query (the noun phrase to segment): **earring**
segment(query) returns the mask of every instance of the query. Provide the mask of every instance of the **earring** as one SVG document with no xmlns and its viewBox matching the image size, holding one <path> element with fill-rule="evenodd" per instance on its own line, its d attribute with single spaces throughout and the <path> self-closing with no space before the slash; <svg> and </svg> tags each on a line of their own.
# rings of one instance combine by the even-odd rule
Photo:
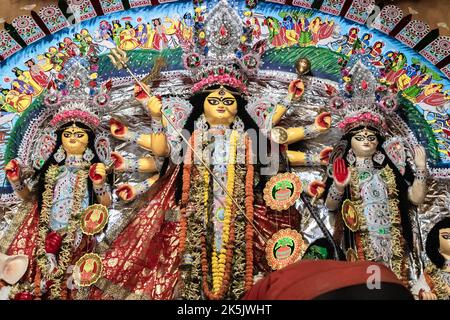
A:
<svg viewBox="0 0 450 320">
<path fill-rule="evenodd" d="M 378 151 L 374 154 L 373 158 L 373 162 L 374 161 L 379 164 L 381 165 L 383 163 L 385 159 L 385 155 L 379 151 Z"/>
<path fill-rule="evenodd" d="M 84 153 L 83 155 L 83 159 L 86 161 L 90 162 L 94 157 L 95 155 L 91 149 L 89 148 L 87 148 Z"/>
<path fill-rule="evenodd" d="M 54 159 L 58 162 L 56 163 L 60 163 L 66 158 L 66 154 L 65 151 L 61 145 L 55 154 L 54 153 L 54 157 L 53 155 Z"/>
<path fill-rule="evenodd" d="M 354 153 L 352 149 L 350 149 L 347 154 L 346 159 L 350 165 L 354 165 L 356 161 L 356 158 Z"/>
</svg>

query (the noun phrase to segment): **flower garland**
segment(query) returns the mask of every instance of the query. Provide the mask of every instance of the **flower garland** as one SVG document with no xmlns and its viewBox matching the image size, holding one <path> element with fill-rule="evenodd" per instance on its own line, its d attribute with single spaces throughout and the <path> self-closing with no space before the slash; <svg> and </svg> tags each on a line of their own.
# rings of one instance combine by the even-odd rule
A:
<svg viewBox="0 0 450 320">
<path fill-rule="evenodd" d="M 182 255 L 184 251 L 186 243 L 187 228 L 186 207 L 188 203 L 189 197 L 192 163 L 191 165 L 192 153 L 191 148 L 188 148 L 186 154 L 183 168 L 182 183 L 182 192 L 180 214 L 181 214 L 180 221 L 180 230 L 179 251 Z M 195 144 L 195 131 L 190 138 L 189 142 L 191 146 Z"/>
<path fill-rule="evenodd" d="M 181 215 L 180 226 L 180 238 L 179 251 L 183 260 L 182 263 L 180 277 L 181 275 L 180 296 L 183 299 L 197 300 L 202 299 L 201 292 L 201 262 L 200 258 L 201 254 L 201 235 L 204 234 L 204 223 L 198 216 L 203 213 L 203 197 L 205 188 L 210 187 L 203 184 L 203 177 L 200 167 L 193 166 L 193 161 L 191 149 L 188 150 L 184 159 L 183 176 L 182 194 L 180 210 Z M 195 130 L 190 139 L 191 145 L 195 145 L 198 141 L 197 137 L 200 133 Z M 187 205 L 192 204 L 196 207 L 194 212 L 187 212 Z"/>
<path fill-rule="evenodd" d="M 236 155 L 238 134 L 236 130 L 233 130 L 230 136 L 230 154 L 227 169 L 227 194 L 225 202 L 225 209 L 223 225 L 222 242 L 222 247 L 220 250 L 219 256 L 217 256 L 216 250 L 213 250 L 212 255 L 213 290 L 216 294 L 220 291 L 223 284 L 223 279 L 225 272 L 225 267 L 227 255 L 227 249 L 232 246 L 230 239 L 230 231 L 234 205 L 232 199 L 227 195 L 233 194 L 235 183 L 235 173 Z"/>
<path fill-rule="evenodd" d="M 61 251 L 59 255 L 57 271 L 53 272 L 48 270 L 47 260 L 45 246 L 45 242 L 49 229 L 49 223 L 50 209 L 53 204 L 53 192 L 59 171 L 59 167 L 53 164 L 48 170 L 45 177 L 45 190 L 43 194 L 43 199 L 42 208 L 40 216 L 37 248 L 37 264 L 45 279 L 53 281 L 50 287 L 50 299 L 59 299 L 61 296 L 61 286 L 63 278 L 71 259 L 73 242 L 78 220 L 78 215 L 81 209 L 81 204 L 83 196 L 87 186 L 86 182 L 88 177 L 87 171 L 82 170 L 78 171 L 74 191 L 74 197 L 72 209 L 72 214 L 69 223 L 67 234 L 62 241 Z"/>
<path fill-rule="evenodd" d="M 222 247 L 218 256 L 214 247 L 212 253 L 211 265 L 212 269 L 212 278 L 213 288 L 211 293 L 207 284 L 207 271 L 208 269 L 206 255 L 206 241 L 205 236 L 202 236 L 202 261 L 203 283 L 203 287 L 206 294 L 210 299 L 221 299 L 228 290 L 229 276 L 231 269 L 232 250 L 234 239 L 234 205 L 232 200 L 228 195 L 233 193 L 235 186 L 235 168 L 236 162 L 237 140 L 239 136 L 236 130 L 233 130 L 230 136 L 230 155 L 227 168 L 227 194 L 225 202 L 225 209 L 223 225 L 222 242 Z M 209 187 L 204 191 L 204 208 L 205 220 L 208 216 L 209 208 L 208 204 L 209 198 Z M 204 176 L 204 185 L 209 186 L 210 177 L 209 172 L 205 169 Z"/>
<path fill-rule="evenodd" d="M 253 224 L 246 224 L 246 219 L 236 213 L 236 207 L 230 197 L 225 198 L 225 212 L 223 230 L 223 247 L 218 253 L 207 245 L 215 237 L 209 237 L 206 226 L 211 223 L 209 210 L 210 206 L 210 175 L 206 168 L 199 166 L 192 166 L 192 154 L 189 150 L 184 159 L 182 193 L 180 210 L 182 214 L 180 221 L 180 246 L 183 261 L 181 267 L 181 298 L 186 299 L 199 299 L 206 298 L 214 300 L 226 298 L 240 298 L 244 292 L 250 288 L 253 283 Z M 253 221 L 253 194 L 254 170 L 251 164 L 251 152 L 246 153 L 246 166 L 237 164 L 237 150 L 238 140 L 241 136 L 235 131 L 230 136 L 230 157 L 227 169 L 227 191 L 235 198 L 239 205 L 246 208 L 247 218 Z M 196 145 L 198 135 L 203 133 L 195 131 L 189 143 L 201 149 L 203 145 Z M 251 142 L 249 138 L 245 137 L 246 152 L 251 149 Z M 186 213 L 188 204 L 194 206 L 193 210 L 189 210 L 191 214 Z M 234 245 L 239 242 L 239 246 Z M 211 255 L 207 252 L 211 250 Z"/>
<path fill-rule="evenodd" d="M 237 300 L 241 298 L 244 293 L 245 289 L 246 256 L 247 255 L 245 235 L 247 226 L 245 216 L 241 213 L 235 213 L 235 218 L 232 223 L 234 235 L 233 233 L 234 249 L 232 259 L 232 277 L 229 290 L 226 297 L 228 299 Z M 236 175 L 235 182 L 234 197 L 241 208 L 245 207 L 245 181 L 246 169 L 245 165 L 237 164 L 236 167 Z M 244 141 L 242 141 L 242 145 L 245 146 Z"/>
<path fill-rule="evenodd" d="M 245 236 L 246 244 L 246 259 L 245 282 L 245 286 L 244 288 L 247 292 L 253 285 L 253 234 L 254 236 L 253 224 L 254 206 L 253 208 L 254 198 L 253 188 L 254 182 L 254 167 L 252 163 L 252 156 L 251 141 L 249 137 L 247 137 L 245 142 L 246 150 L 246 160 L 247 172 L 245 186 L 245 191 L 246 197 L 245 202 L 245 206 L 247 218 L 246 232 Z"/>
<path fill-rule="evenodd" d="M 99 118 L 91 113 L 87 111 L 77 110 L 67 110 L 58 114 L 50 121 L 50 125 L 55 127 L 60 125 L 62 123 L 66 123 L 72 121 L 81 121 L 85 123 L 94 128 L 99 126 L 100 122 Z"/>
<path fill-rule="evenodd" d="M 194 165 L 191 172 L 191 182 L 189 198 L 190 198 L 190 203 L 195 205 L 195 209 L 187 217 L 187 225 L 186 227 L 189 231 L 186 238 L 186 243 L 183 258 L 183 263 L 181 272 L 181 276 L 184 283 L 182 287 L 181 295 L 183 299 L 190 299 L 197 300 L 202 299 L 202 289 L 201 284 L 202 280 L 201 271 L 201 237 L 205 232 L 205 225 L 203 222 L 203 199 L 204 189 L 210 187 L 204 185 L 202 171 Z"/>
</svg>

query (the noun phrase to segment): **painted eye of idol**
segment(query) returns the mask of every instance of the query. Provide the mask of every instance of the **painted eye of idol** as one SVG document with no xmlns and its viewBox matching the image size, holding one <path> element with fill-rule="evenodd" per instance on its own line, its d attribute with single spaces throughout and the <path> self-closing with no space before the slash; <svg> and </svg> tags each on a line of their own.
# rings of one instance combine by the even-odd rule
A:
<svg viewBox="0 0 450 320">
<path fill-rule="evenodd" d="M 441 230 L 440 235 L 444 240 L 450 240 L 450 231 L 445 231 Z"/>
<path fill-rule="evenodd" d="M 439 251 L 442 256 L 446 259 L 450 259 L 450 228 L 446 227 L 439 230 Z"/>
<path fill-rule="evenodd" d="M 71 129 L 66 129 L 63 133 L 63 135 L 64 137 L 70 139 L 68 138 L 73 138 L 80 139 L 87 135 L 86 134 L 85 132 L 78 129 L 74 129 L 70 128 Z"/>
<path fill-rule="evenodd" d="M 357 136 L 356 134 L 354 138 L 358 141 L 363 141 L 368 140 L 366 141 L 373 142 L 377 140 L 377 139 L 376 135 L 372 134 L 365 135 L 359 134 Z"/>
<path fill-rule="evenodd" d="M 233 98 L 220 98 L 210 97 L 206 100 L 212 105 L 219 105 L 221 101 L 223 104 L 224 105 L 229 106 L 233 105 L 233 104 L 236 100 Z"/>
</svg>

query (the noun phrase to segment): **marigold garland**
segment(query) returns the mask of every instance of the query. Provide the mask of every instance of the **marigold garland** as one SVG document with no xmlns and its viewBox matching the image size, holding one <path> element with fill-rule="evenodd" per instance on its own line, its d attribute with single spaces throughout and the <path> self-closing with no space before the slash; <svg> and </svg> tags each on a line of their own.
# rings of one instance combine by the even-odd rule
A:
<svg viewBox="0 0 450 320">
<path fill-rule="evenodd" d="M 216 250 L 213 249 L 211 262 L 212 266 L 212 278 L 213 286 L 212 293 L 217 294 L 220 292 L 223 285 L 227 258 L 227 249 L 232 245 L 231 241 L 229 244 L 230 236 L 230 230 L 234 204 L 230 196 L 233 192 L 235 185 L 235 171 L 238 134 L 236 130 L 232 130 L 230 137 L 230 146 L 229 159 L 227 169 L 227 193 L 225 203 L 225 209 L 223 225 L 222 244 L 219 255 L 217 255 Z M 209 211 L 208 200 L 209 190 L 206 188 L 205 195 L 205 215 L 208 216 L 208 209 Z M 207 170 L 205 170 L 205 176 L 204 184 L 208 186 L 209 184 L 209 174 Z"/>
<path fill-rule="evenodd" d="M 183 168 L 182 183 L 182 192 L 180 214 L 181 212 L 180 223 L 180 230 L 179 251 L 182 256 L 185 250 L 187 231 L 186 206 L 187 206 L 189 198 L 190 185 L 192 164 L 192 150 L 188 147 L 186 154 Z M 195 139 L 195 131 L 191 137 L 189 142 L 191 146 L 194 145 Z"/>
<path fill-rule="evenodd" d="M 254 199 L 253 187 L 254 181 L 254 167 L 252 163 L 252 156 L 251 141 L 249 137 L 247 137 L 245 142 L 246 150 L 246 160 L 247 172 L 245 184 L 245 191 L 246 197 L 245 202 L 245 206 L 247 218 L 246 233 L 245 237 L 246 241 L 246 260 L 245 283 L 245 291 L 249 290 L 253 284 L 253 236 L 254 234 L 253 225 L 254 205 L 253 207 Z"/>
<path fill-rule="evenodd" d="M 36 268 L 36 272 L 34 280 L 34 287 L 33 289 L 34 297 L 39 298 L 41 294 L 40 286 L 41 280 L 41 273 L 39 268 Z"/>
<path fill-rule="evenodd" d="M 208 254 L 206 224 L 211 223 L 209 214 L 210 204 L 210 175 L 206 168 L 192 166 L 192 153 L 189 149 L 184 160 L 183 173 L 182 195 L 180 209 L 181 213 L 180 226 L 180 251 L 183 257 L 193 261 L 186 270 L 187 265 L 181 270 L 181 277 L 184 282 L 181 296 L 185 299 L 202 299 L 201 290 L 206 298 L 214 300 L 226 298 L 231 286 L 230 296 L 240 297 L 244 291 L 249 289 L 253 283 L 253 197 L 254 169 L 251 163 L 251 140 L 245 136 L 246 155 L 246 167 L 236 165 L 238 141 L 240 135 L 234 130 L 230 136 L 230 156 L 227 168 L 227 192 L 235 198 L 245 208 L 247 219 L 250 223 L 246 224 L 246 218 L 238 220 L 235 203 L 227 194 L 225 201 L 225 210 L 223 230 L 223 243 L 220 251 L 212 250 L 211 255 Z M 198 135 L 203 133 L 195 131 L 191 137 L 190 144 L 202 149 L 203 145 L 195 145 Z M 187 217 L 185 212 L 190 201 L 195 206 L 194 211 Z M 245 246 L 234 247 L 237 231 L 239 235 L 239 243 L 245 242 Z M 231 278 L 232 271 L 240 274 L 236 277 Z M 201 280 L 200 289 L 198 285 L 197 280 Z M 195 281 L 195 285 L 190 283 Z M 236 283 L 237 279 L 241 279 Z"/>
</svg>

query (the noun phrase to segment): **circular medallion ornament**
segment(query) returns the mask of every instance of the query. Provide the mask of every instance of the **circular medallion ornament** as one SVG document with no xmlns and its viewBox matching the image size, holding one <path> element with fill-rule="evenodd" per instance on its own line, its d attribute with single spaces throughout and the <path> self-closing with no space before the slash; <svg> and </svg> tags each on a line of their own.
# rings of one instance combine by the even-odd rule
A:
<svg viewBox="0 0 450 320">
<path fill-rule="evenodd" d="M 333 111 L 339 112 L 346 108 L 346 104 L 344 100 L 340 97 L 332 97 L 334 98 L 330 99 L 329 106 Z"/>
<path fill-rule="evenodd" d="M 274 127 L 271 131 L 271 140 L 279 144 L 284 144 L 287 142 L 288 134 L 285 128 L 281 127 Z"/>
<path fill-rule="evenodd" d="M 56 10 L 53 8 L 47 8 L 44 12 L 45 17 L 49 17 L 48 18 L 52 17 L 56 14 Z"/>
<path fill-rule="evenodd" d="M 256 0 L 246 0 L 245 3 L 246 1 L 246 6 L 250 9 L 254 9 L 257 5 L 258 1 Z"/>
<path fill-rule="evenodd" d="M 94 103 L 99 107 L 104 107 L 108 104 L 109 100 L 110 100 L 108 95 L 103 93 L 97 94 L 99 95 L 94 96 Z"/>
<path fill-rule="evenodd" d="M 303 255 L 306 246 L 304 241 L 301 235 L 297 231 L 288 228 L 280 230 L 273 235 L 266 245 L 266 256 L 269 266 L 274 270 L 278 270 L 283 268 L 290 264 L 295 262 Z"/>
<path fill-rule="evenodd" d="M 412 31 L 417 35 L 425 35 L 429 30 L 430 29 L 428 25 L 423 22 L 418 20 L 415 20 L 410 22 Z"/>
<path fill-rule="evenodd" d="M 384 7 L 381 14 L 382 14 L 383 18 L 384 18 L 389 21 L 395 21 L 400 20 L 403 14 L 403 13 L 401 10 L 401 9 L 394 5 L 391 5 Z"/>
<path fill-rule="evenodd" d="M 200 67 L 202 63 L 202 60 L 200 55 L 196 53 L 191 53 L 193 54 L 186 55 L 184 58 L 184 63 L 186 68 L 189 69 L 194 69 Z"/>
<path fill-rule="evenodd" d="M 387 114 L 389 114 L 393 112 L 397 109 L 397 103 L 395 95 L 390 95 L 392 96 L 387 96 L 383 98 L 382 99 L 379 104 Z"/>
<path fill-rule="evenodd" d="M 307 74 L 310 70 L 311 69 L 311 65 L 310 61 L 306 58 L 302 57 L 297 60 L 295 66 L 296 71 L 299 76 Z"/>
<path fill-rule="evenodd" d="M 242 60 L 244 64 L 248 71 L 252 71 L 257 69 L 260 63 L 259 58 L 257 55 L 253 54 L 250 53 L 250 54 L 245 55 Z"/>
<path fill-rule="evenodd" d="M 358 231 L 359 227 L 359 223 L 357 211 L 356 207 L 354 205 L 351 200 L 347 199 L 343 202 L 341 210 L 342 217 L 346 226 L 352 231 L 354 232 Z"/>
<path fill-rule="evenodd" d="M 80 226 L 83 233 L 87 235 L 93 235 L 98 233 L 102 231 L 108 221 L 108 209 L 104 206 L 100 204 L 96 204 L 88 207 L 84 210 L 81 216 L 80 222 Z"/>
<path fill-rule="evenodd" d="M 285 210 L 292 206 L 299 197 L 302 191 L 302 184 L 298 176 L 293 173 L 282 173 L 284 174 L 279 174 L 271 178 L 266 185 L 264 189 L 264 199 L 266 203 L 271 209 L 279 211 Z"/>
<path fill-rule="evenodd" d="M 76 262 L 73 273 L 74 280 L 77 285 L 82 287 L 86 287 L 96 283 L 101 276 L 102 272 L 102 262 L 100 256 L 93 253 L 89 253 L 84 255 Z"/>
<path fill-rule="evenodd" d="M 30 20 L 29 22 L 28 17 L 23 16 L 15 19 L 14 20 L 15 23 L 13 23 L 13 25 L 15 24 L 15 26 L 19 28 L 23 28 L 24 29 L 30 26 Z"/>
</svg>

